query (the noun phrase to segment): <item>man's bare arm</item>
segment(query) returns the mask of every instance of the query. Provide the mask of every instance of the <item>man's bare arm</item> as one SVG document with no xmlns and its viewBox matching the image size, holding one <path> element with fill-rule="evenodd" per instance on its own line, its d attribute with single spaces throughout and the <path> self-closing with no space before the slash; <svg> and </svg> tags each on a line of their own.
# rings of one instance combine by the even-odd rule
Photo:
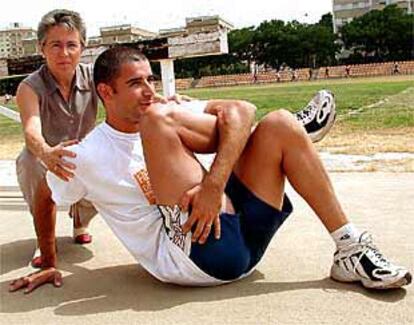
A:
<svg viewBox="0 0 414 325">
<path fill-rule="evenodd" d="M 184 208 L 191 204 L 192 210 L 191 216 L 183 228 L 187 232 L 197 223 L 196 229 L 193 234 L 193 241 L 198 241 L 203 244 L 207 238 L 213 222 L 215 226 L 215 235 L 217 239 L 220 235 L 220 229 L 218 216 L 220 209 L 222 196 L 225 186 L 234 166 L 241 154 L 248 140 L 255 118 L 255 106 L 245 101 L 235 101 L 215 100 L 209 102 L 206 109 L 206 112 L 216 117 L 215 124 L 213 129 L 211 124 L 206 123 L 205 125 L 209 132 L 210 137 L 206 136 L 211 142 L 204 142 L 206 145 L 205 149 L 211 149 L 215 147 L 217 153 L 210 170 L 196 190 L 190 190 L 182 197 L 181 204 Z M 187 134 L 183 131 L 179 132 L 183 143 L 188 144 Z M 187 127 L 191 130 L 191 126 Z"/>
<path fill-rule="evenodd" d="M 251 103 L 244 101 L 230 101 L 217 100 L 209 102 L 205 112 L 217 116 L 217 126 L 219 137 L 218 141 L 217 154 L 209 172 L 206 177 L 208 181 L 215 185 L 223 192 L 228 179 L 235 164 L 239 158 L 244 148 L 251 133 L 251 129 L 254 123 L 256 107 Z"/>
<path fill-rule="evenodd" d="M 210 114 L 197 114 L 181 109 L 174 109 L 167 113 L 174 122 L 178 134 L 183 144 L 191 151 L 197 153 L 213 153 L 217 152 L 218 144 L 218 138 L 217 117 Z"/>
</svg>

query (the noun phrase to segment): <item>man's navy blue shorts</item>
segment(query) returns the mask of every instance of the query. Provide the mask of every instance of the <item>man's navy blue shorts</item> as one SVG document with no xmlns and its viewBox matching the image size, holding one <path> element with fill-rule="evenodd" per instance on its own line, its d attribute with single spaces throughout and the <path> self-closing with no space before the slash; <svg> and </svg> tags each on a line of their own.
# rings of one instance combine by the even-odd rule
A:
<svg viewBox="0 0 414 325">
<path fill-rule="evenodd" d="M 268 245 L 276 232 L 293 210 L 291 202 L 285 194 L 282 209 L 281 211 L 269 205 L 258 198 L 233 174 L 227 183 L 225 191 L 234 206 L 235 214 L 221 213 L 220 217 L 221 223 L 221 238 L 218 240 L 214 238 L 214 231 L 212 230 L 205 244 L 192 243 L 190 258 L 199 268 L 211 276 L 221 280 L 233 280 L 250 271 L 261 259 Z"/>
</svg>

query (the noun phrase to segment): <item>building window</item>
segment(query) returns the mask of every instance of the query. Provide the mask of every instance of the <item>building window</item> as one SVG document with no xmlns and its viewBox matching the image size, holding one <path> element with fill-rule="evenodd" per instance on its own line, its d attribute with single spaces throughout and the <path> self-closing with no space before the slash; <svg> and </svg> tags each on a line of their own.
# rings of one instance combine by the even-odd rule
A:
<svg viewBox="0 0 414 325">
<path fill-rule="evenodd" d="M 370 7 L 370 3 L 366 1 L 356 1 L 356 2 L 344 4 L 340 4 L 334 5 L 334 11 L 348 10 L 365 8 Z"/>
</svg>

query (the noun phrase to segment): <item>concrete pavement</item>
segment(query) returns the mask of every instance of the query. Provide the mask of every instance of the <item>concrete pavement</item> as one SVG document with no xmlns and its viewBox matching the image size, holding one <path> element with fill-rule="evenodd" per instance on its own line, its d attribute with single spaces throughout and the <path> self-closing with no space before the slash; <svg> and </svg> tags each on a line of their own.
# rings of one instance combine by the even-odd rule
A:
<svg viewBox="0 0 414 325">
<path fill-rule="evenodd" d="M 265 257 L 254 274 L 243 281 L 215 288 L 185 288 L 160 283 L 145 272 L 121 245 L 98 215 L 92 223 L 93 243 L 82 247 L 71 243 L 71 223 L 65 212 L 59 212 L 57 229 L 58 234 L 59 266 L 64 274 L 64 286 L 58 290 L 50 285 L 43 287 L 28 296 L 20 292 L 11 294 L 7 292 L 8 282 L 32 270 L 27 265 L 33 251 L 35 240 L 31 219 L 16 190 L 8 191 L 3 188 L 0 200 L 0 324 L 230 324 L 414 324 L 414 287 L 385 292 L 368 291 L 357 285 L 348 285 L 334 282 L 328 278 L 334 246 L 328 234 L 305 203 L 289 188 L 295 211 L 273 240 Z M 412 234 L 414 230 L 414 173 L 339 173 L 331 175 L 338 194 L 347 212 L 358 227 L 370 230 L 382 252 L 414 271 L 414 242 Z"/>
</svg>

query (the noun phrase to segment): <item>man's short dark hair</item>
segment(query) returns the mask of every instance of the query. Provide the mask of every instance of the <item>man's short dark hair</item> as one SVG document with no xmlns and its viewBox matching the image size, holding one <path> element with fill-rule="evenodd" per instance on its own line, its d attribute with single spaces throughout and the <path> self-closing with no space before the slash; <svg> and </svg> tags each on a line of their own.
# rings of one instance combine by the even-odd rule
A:
<svg viewBox="0 0 414 325">
<path fill-rule="evenodd" d="M 122 65 L 126 63 L 134 62 L 147 61 L 147 57 L 138 50 L 133 48 L 121 46 L 117 46 L 106 50 L 99 55 L 95 62 L 93 70 L 93 75 L 95 87 L 97 87 L 100 83 L 104 83 L 109 85 L 113 85 L 113 81 L 117 78 L 120 72 Z"/>
</svg>

